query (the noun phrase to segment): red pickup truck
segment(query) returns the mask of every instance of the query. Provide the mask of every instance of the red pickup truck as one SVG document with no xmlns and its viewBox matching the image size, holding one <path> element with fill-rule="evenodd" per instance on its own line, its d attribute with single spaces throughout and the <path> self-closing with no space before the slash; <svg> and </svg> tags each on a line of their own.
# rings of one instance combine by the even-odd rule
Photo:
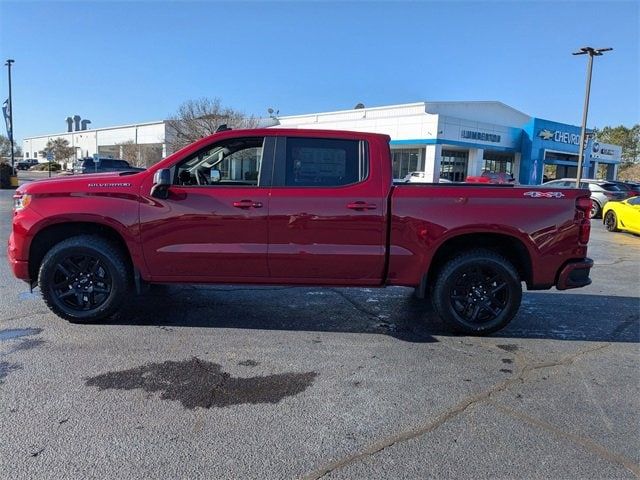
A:
<svg viewBox="0 0 640 480">
<path fill-rule="evenodd" d="M 143 285 L 159 283 L 194 283 L 376 286 L 397 285 L 415 287 L 419 297 L 431 299 L 437 313 L 456 331 L 484 335 L 504 327 L 519 310 L 523 281 L 529 289 L 567 289 L 588 285 L 592 261 L 586 257 L 590 230 L 588 190 L 459 184 L 393 184 L 388 135 L 353 132 L 271 128 L 251 130 L 229 130 L 209 136 L 181 150 L 143 172 L 123 172 L 65 177 L 28 183 L 18 188 L 7 256 L 15 276 L 40 287 L 45 302 L 56 315 L 74 322 L 93 322 L 113 316 Z"/>
</svg>

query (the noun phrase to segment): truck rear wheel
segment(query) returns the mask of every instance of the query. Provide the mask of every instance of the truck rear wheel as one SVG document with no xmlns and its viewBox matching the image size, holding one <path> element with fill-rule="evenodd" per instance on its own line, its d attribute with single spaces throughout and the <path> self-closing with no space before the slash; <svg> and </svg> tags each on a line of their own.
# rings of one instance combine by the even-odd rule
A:
<svg viewBox="0 0 640 480">
<path fill-rule="evenodd" d="M 45 303 L 57 315 L 72 322 L 89 323 L 105 320 L 115 314 L 127 301 L 130 282 L 129 268 L 122 252 L 110 242 L 101 237 L 93 235 L 79 235 L 62 241 L 51 248 L 42 261 L 39 272 L 39 283 Z"/>
<path fill-rule="evenodd" d="M 519 309 L 522 295 L 522 285 L 516 269 L 505 257 L 488 250 L 471 250 L 448 261 L 438 273 L 433 290 L 433 304 L 436 311 L 446 324 L 456 332 L 474 335 L 486 335 L 501 329 L 511 321 Z"/>
</svg>

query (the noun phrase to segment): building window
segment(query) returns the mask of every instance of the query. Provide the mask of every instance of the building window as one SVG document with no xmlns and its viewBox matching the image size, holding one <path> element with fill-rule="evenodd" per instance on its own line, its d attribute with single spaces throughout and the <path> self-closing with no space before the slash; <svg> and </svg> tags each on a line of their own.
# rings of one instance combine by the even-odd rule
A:
<svg viewBox="0 0 640 480">
<path fill-rule="evenodd" d="M 441 156 L 441 164 L 440 177 L 456 182 L 462 182 L 466 179 L 468 162 L 468 151 L 444 150 L 443 148 Z"/>
<path fill-rule="evenodd" d="M 416 171 L 422 171 L 422 167 L 420 159 L 420 149 L 393 149 L 392 152 L 393 178 L 399 180 L 405 178 L 410 173 Z"/>
<path fill-rule="evenodd" d="M 544 161 L 551 161 L 555 160 L 577 162 L 578 158 L 577 154 L 557 152 L 553 151 L 545 150 L 544 155 Z"/>
<path fill-rule="evenodd" d="M 514 153 L 507 153 L 499 152 L 485 151 L 483 157 L 483 171 L 492 172 L 501 172 L 513 174 L 514 157 Z"/>
</svg>

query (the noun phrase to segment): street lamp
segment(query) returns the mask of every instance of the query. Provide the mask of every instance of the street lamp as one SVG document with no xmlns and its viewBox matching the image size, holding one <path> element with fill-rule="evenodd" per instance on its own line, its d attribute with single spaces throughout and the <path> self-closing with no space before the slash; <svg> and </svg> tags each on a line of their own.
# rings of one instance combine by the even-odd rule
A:
<svg viewBox="0 0 640 480">
<path fill-rule="evenodd" d="M 582 55 L 589 54 L 589 59 L 587 69 L 586 89 L 583 111 L 579 149 L 579 155 L 577 167 L 576 188 L 579 188 L 582 175 L 582 171 L 584 156 L 586 129 L 590 93 L 593 59 L 594 56 L 601 56 L 603 52 L 613 50 L 613 48 L 605 48 L 595 49 L 591 47 L 583 47 L 577 52 L 573 52 L 572 55 Z"/>
</svg>

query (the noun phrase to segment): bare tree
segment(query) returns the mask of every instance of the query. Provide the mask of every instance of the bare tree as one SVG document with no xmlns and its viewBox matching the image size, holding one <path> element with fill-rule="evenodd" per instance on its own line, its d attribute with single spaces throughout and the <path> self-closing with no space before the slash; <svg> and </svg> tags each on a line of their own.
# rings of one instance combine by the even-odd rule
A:
<svg viewBox="0 0 640 480">
<path fill-rule="evenodd" d="M 55 161 L 57 162 L 61 162 L 68 159 L 73 156 L 75 152 L 74 148 L 70 147 L 68 140 L 58 137 L 60 138 L 51 139 L 49 140 L 43 150 L 44 155 L 52 154 Z"/>
<path fill-rule="evenodd" d="M 9 138 L 3 135 L 0 135 L 0 158 L 4 157 L 9 158 L 11 155 L 11 144 Z M 22 155 L 22 151 L 21 147 L 14 145 L 14 153 L 17 157 Z"/>
<path fill-rule="evenodd" d="M 120 149 L 119 156 L 123 159 L 128 161 L 132 166 L 146 168 L 152 165 L 162 159 L 162 144 L 137 144 L 130 140 L 115 145 Z"/>
<path fill-rule="evenodd" d="M 139 145 L 136 144 L 131 140 L 116 144 L 116 146 L 120 148 L 120 154 L 121 158 L 129 162 L 133 166 L 137 167 L 139 162 L 140 156 Z"/>
<path fill-rule="evenodd" d="M 252 115 L 246 115 L 241 112 L 222 105 L 219 98 L 203 98 L 195 100 L 190 100 L 183 103 L 174 115 L 167 120 L 168 134 L 166 139 L 168 148 L 173 152 L 198 140 L 214 133 L 219 126 L 224 124 L 232 128 L 255 128 L 258 124 L 259 119 Z"/>
</svg>

